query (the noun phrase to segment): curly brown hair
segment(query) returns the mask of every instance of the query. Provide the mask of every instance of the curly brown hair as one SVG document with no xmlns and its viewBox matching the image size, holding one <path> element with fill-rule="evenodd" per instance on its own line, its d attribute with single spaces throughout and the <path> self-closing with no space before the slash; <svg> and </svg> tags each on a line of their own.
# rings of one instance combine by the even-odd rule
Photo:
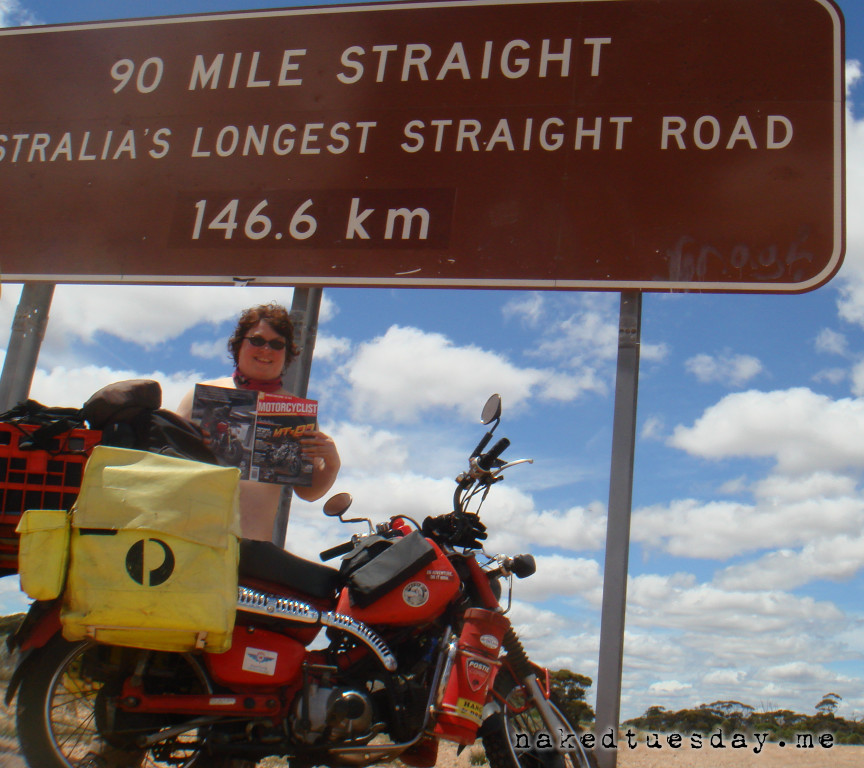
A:
<svg viewBox="0 0 864 768">
<path fill-rule="evenodd" d="M 289 313 L 284 306 L 272 302 L 267 304 L 258 305 L 245 310 L 241 314 L 236 327 L 228 342 L 228 350 L 234 361 L 235 365 L 238 364 L 240 348 L 250 329 L 261 321 L 266 321 L 274 331 L 285 339 L 286 343 L 285 368 L 299 354 L 299 350 L 294 343 L 294 330 L 292 321 Z"/>
</svg>

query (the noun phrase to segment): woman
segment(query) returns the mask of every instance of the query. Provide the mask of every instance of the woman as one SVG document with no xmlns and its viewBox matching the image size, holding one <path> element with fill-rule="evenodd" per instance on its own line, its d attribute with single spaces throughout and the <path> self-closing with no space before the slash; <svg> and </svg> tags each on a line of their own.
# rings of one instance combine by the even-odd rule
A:
<svg viewBox="0 0 864 768">
<path fill-rule="evenodd" d="M 249 308 L 242 313 L 235 330 L 228 342 L 228 347 L 236 366 L 233 376 L 203 383 L 218 387 L 252 389 L 274 394 L 291 395 L 282 385 L 281 375 L 298 352 L 293 342 L 293 326 L 287 310 L 278 304 L 272 303 Z M 271 541 L 282 488 L 276 484 L 240 481 L 241 534 L 245 538 Z M 311 485 L 294 487 L 294 493 L 306 501 L 315 501 L 328 492 L 336 479 L 341 463 L 335 444 L 330 437 L 318 430 L 305 434 L 301 441 L 304 458 L 312 462 L 314 466 Z M 177 410 L 180 416 L 191 419 L 194 390 L 185 396 Z"/>
</svg>

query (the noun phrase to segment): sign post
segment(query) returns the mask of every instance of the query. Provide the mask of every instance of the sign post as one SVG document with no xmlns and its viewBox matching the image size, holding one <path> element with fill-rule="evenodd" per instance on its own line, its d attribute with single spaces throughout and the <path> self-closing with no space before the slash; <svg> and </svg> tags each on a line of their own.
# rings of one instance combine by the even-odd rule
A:
<svg viewBox="0 0 864 768">
<path fill-rule="evenodd" d="M 47 325 L 50 307 L 55 287 L 52 282 L 25 283 L 13 321 L 9 343 L 0 377 L 0 412 L 5 412 L 27 398 L 35 370 L 38 356 Z"/>
<path fill-rule="evenodd" d="M 612 454 L 606 540 L 597 689 L 596 732 L 599 746 L 597 754 L 599 768 L 613 768 L 616 764 L 622 676 L 634 461 L 641 333 L 641 317 L 642 297 L 640 292 L 622 292 L 620 301 L 618 351 L 613 422 Z M 614 747 L 607 748 L 609 733 Z"/>
<path fill-rule="evenodd" d="M 318 322 L 323 291 L 322 287 L 295 287 L 292 301 L 291 316 L 295 334 L 295 344 L 300 348 L 300 354 L 294 358 L 283 376 L 283 387 L 302 399 L 307 396 L 315 345 L 317 338 Z M 284 548 L 292 498 L 291 489 L 283 486 L 280 498 L 279 508 L 274 524 L 272 539 L 273 543 Z"/>
</svg>

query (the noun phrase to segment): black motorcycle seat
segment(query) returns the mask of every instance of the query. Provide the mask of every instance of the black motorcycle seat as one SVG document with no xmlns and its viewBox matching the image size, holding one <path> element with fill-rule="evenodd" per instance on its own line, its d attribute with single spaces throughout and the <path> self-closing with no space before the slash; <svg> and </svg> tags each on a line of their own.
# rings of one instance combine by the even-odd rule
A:
<svg viewBox="0 0 864 768">
<path fill-rule="evenodd" d="M 273 583 L 288 587 L 297 592 L 312 597 L 326 599 L 332 598 L 343 584 L 343 578 L 338 570 L 322 564 L 307 560 L 284 550 L 270 542 L 245 539 L 240 539 L 239 575 L 242 583 L 244 577 Z"/>
</svg>

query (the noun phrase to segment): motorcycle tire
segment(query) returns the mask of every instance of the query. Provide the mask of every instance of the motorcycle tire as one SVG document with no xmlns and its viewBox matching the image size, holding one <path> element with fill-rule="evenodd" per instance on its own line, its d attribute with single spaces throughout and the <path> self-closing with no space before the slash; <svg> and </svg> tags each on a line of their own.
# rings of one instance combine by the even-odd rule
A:
<svg viewBox="0 0 864 768">
<path fill-rule="evenodd" d="M 88 670 L 94 665 L 93 657 L 88 655 L 98 647 L 88 641 L 70 642 L 57 635 L 29 660 L 29 669 L 20 686 L 16 715 L 17 731 L 23 757 L 31 768 L 253 768 L 256 763 L 220 756 L 214 757 L 204 753 L 194 731 L 190 741 L 182 735 L 169 742 L 161 742 L 144 749 L 112 742 L 103 737 L 98 728 L 100 692 L 108 683 L 95 679 Z M 184 655 L 170 654 L 175 665 L 181 657 L 189 667 L 187 674 L 198 675 L 197 666 Z"/>
<path fill-rule="evenodd" d="M 569 739 L 572 748 L 559 752 L 549 748 L 539 749 L 534 745 L 537 733 L 547 731 L 539 712 L 533 704 L 525 708 L 526 696 L 523 688 L 505 675 L 501 675 L 495 684 L 496 691 L 513 709 L 506 707 L 498 718 L 495 726 L 483 733 L 483 745 L 490 768 L 597 768 L 596 758 L 592 752 L 584 748 L 577 738 Z M 559 704 L 553 695 L 550 703 L 559 721 L 551 732 L 552 739 L 557 739 L 559 728 L 567 734 L 577 734 L 581 731 L 570 723 Z M 528 747 L 516 746 L 525 740 L 521 734 L 527 736 Z"/>
<path fill-rule="evenodd" d="M 232 440 L 228 442 L 225 453 L 225 458 L 229 465 L 234 466 L 239 464 L 243 457 L 243 447 L 237 440 Z"/>
</svg>

